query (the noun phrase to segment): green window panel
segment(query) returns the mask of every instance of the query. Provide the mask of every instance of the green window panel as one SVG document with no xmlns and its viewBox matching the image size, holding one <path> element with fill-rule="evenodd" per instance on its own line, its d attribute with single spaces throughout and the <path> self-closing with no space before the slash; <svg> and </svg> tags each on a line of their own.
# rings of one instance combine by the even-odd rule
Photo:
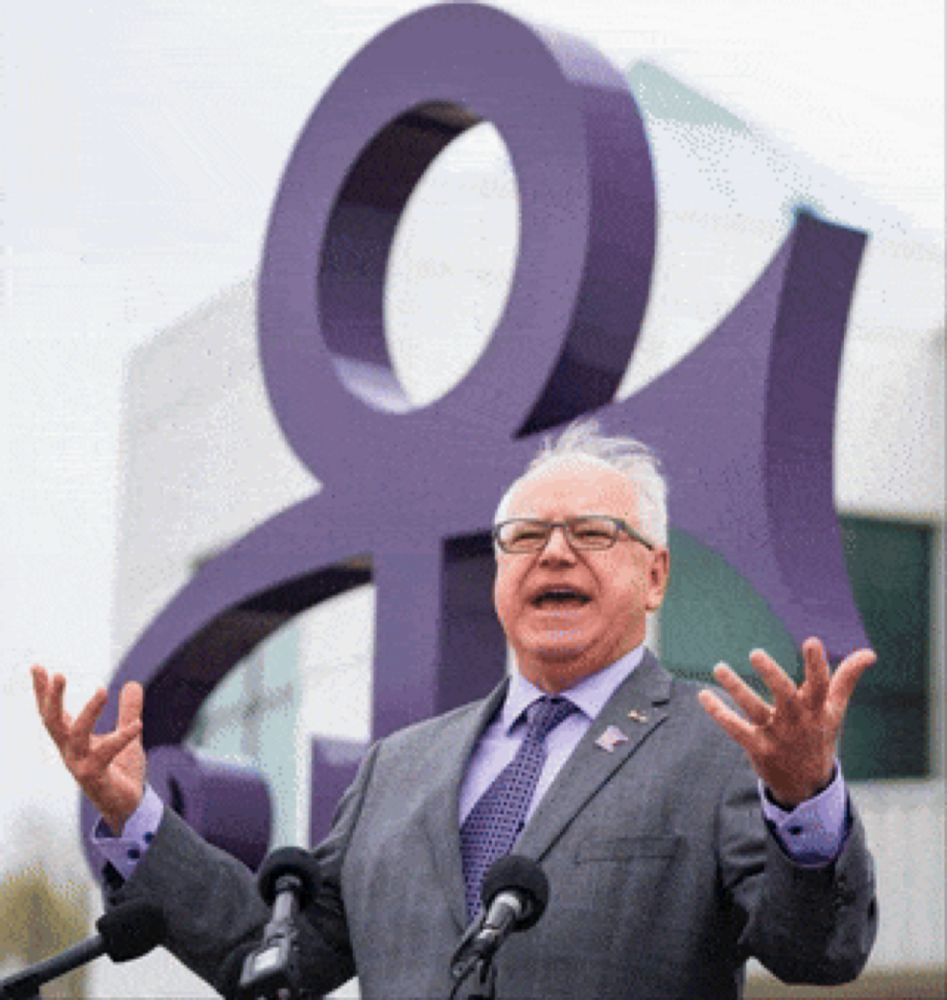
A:
<svg viewBox="0 0 947 1000">
<path fill-rule="evenodd" d="M 841 521 L 847 564 L 856 602 L 879 660 L 863 677 L 850 707 L 843 743 L 843 762 L 851 779 L 921 777 L 930 774 L 931 656 L 931 586 L 932 531 L 928 526 L 845 516 Z"/>
</svg>

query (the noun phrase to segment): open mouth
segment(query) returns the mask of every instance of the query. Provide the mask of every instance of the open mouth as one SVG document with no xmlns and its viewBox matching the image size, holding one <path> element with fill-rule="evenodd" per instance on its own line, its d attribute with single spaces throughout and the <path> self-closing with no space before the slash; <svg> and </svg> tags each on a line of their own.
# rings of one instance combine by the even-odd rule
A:
<svg viewBox="0 0 947 1000">
<path fill-rule="evenodd" d="M 531 606 L 538 609 L 570 609 L 583 607 L 590 602 L 591 598 L 578 590 L 567 588 L 558 587 L 543 590 L 533 597 L 530 602 Z"/>
</svg>

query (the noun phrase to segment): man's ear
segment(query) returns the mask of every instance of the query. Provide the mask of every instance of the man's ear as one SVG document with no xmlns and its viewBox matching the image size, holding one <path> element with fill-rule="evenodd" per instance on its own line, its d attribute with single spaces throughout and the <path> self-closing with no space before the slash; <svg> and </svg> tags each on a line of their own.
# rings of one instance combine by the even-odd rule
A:
<svg viewBox="0 0 947 1000">
<path fill-rule="evenodd" d="M 670 552 L 666 546 L 653 550 L 648 579 L 648 590 L 646 607 L 648 611 L 656 611 L 662 604 L 666 591 L 669 579 L 670 567 Z"/>
</svg>

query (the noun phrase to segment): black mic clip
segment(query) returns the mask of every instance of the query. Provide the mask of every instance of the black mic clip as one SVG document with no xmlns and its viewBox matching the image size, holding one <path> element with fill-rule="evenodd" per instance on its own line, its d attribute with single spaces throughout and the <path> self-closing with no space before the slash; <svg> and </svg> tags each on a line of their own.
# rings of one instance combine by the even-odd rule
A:
<svg viewBox="0 0 947 1000">
<path fill-rule="evenodd" d="M 272 917 L 264 928 L 261 943 L 249 951 L 244 960 L 236 995 L 243 1000 L 294 1000 L 302 995 L 298 957 L 298 930 L 296 918 L 301 908 L 316 895 L 320 879 L 317 862 L 307 850 L 289 847 L 272 852 L 264 861 L 258 874 L 258 888 L 265 902 L 272 905 Z"/>
<path fill-rule="evenodd" d="M 470 960 L 466 969 L 456 981 L 451 997 L 456 996 L 458 988 L 467 981 L 468 988 L 463 1000 L 496 1000 L 496 983 L 497 975 L 495 966 L 490 958 L 475 956 Z"/>
</svg>

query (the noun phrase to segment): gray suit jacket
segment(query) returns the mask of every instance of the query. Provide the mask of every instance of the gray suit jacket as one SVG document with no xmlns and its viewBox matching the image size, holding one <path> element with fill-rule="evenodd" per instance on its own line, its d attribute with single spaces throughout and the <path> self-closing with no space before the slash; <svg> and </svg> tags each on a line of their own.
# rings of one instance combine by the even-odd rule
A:
<svg viewBox="0 0 947 1000">
<path fill-rule="evenodd" d="M 498 959 L 498 996 L 523 1000 L 714 1000 L 741 996 L 744 961 L 752 954 L 783 980 L 834 983 L 855 977 L 868 957 L 876 922 L 872 866 L 857 815 L 840 858 L 827 868 L 809 869 L 793 866 L 763 826 L 755 776 L 740 749 L 718 730 L 696 702 L 697 685 L 672 678 L 649 653 L 605 706 L 539 805 L 515 849 L 540 861 L 550 881 L 550 906 L 537 926 L 508 940 Z M 504 684 L 486 699 L 394 734 L 373 747 L 340 805 L 332 833 L 316 850 L 326 878 L 304 933 L 303 959 L 308 985 L 325 992 L 358 973 L 365 999 L 412 1000 L 447 997 L 449 960 L 465 924 L 457 813 L 460 778 L 476 739 L 503 700 Z M 168 809 L 154 842 L 133 877 L 112 898 L 146 896 L 161 901 L 172 930 L 171 948 L 190 968 L 217 984 L 226 954 L 257 934 L 267 915 L 246 868 L 202 841 Z M 631 738 L 608 753 L 593 742 L 612 723 Z"/>
</svg>

